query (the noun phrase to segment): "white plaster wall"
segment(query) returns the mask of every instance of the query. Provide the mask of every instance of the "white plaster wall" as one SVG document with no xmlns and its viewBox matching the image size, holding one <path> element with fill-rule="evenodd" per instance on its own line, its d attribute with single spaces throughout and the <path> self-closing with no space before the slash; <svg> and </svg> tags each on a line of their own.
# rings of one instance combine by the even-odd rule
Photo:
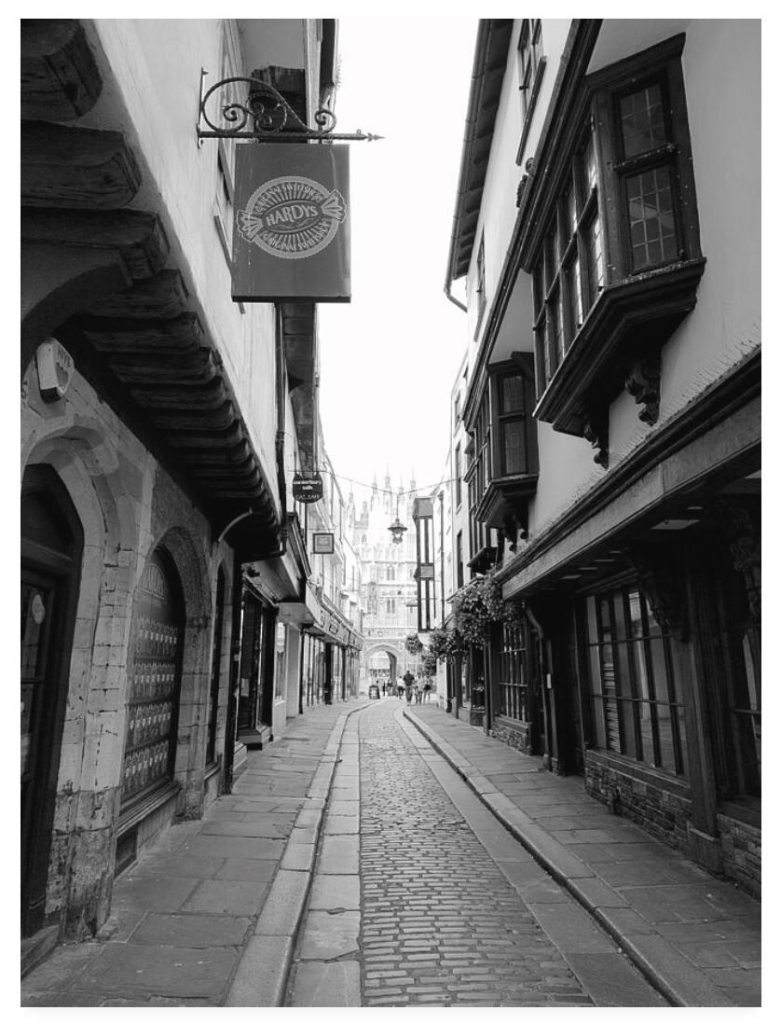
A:
<svg viewBox="0 0 781 1024">
<path fill-rule="evenodd" d="M 755 348 L 761 340 L 761 192 L 759 188 L 761 123 L 760 21 L 756 20 L 693 20 L 687 28 L 683 62 L 701 235 L 701 248 L 708 261 L 698 291 L 698 305 L 664 350 L 661 422 Z"/>
<path fill-rule="evenodd" d="M 469 311 L 469 337 L 473 337 L 477 326 L 475 293 L 477 253 L 481 236 L 485 236 L 485 269 L 487 306 L 493 299 L 517 216 L 516 199 L 518 184 L 525 173 L 524 164 L 534 153 L 544 120 L 570 24 L 570 19 L 544 19 L 542 28 L 543 50 L 547 63 L 533 115 L 526 146 L 520 163 L 516 163 L 522 128 L 517 49 L 521 20 L 516 21 L 508 49 L 508 58 L 495 125 L 492 147 L 487 170 L 482 204 L 468 279 Z M 486 316 L 481 327 L 481 336 L 485 328 Z"/>
</svg>

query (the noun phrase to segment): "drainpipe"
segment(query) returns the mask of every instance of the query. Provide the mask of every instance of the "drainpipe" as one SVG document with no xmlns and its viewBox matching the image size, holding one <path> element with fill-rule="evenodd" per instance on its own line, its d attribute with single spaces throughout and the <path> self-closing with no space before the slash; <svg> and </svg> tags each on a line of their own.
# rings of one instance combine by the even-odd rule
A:
<svg viewBox="0 0 781 1024">
<path fill-rule="evenodd" d="M 233 566 L 232 599 L 231 653 L 230 662 L 223 781 L 223 794 L 232 793 L 235 741 L 237 722 L 237 708 L 241 651 L 241 606 L 243 593 L 242 578 L 242 564 L 238 553 L 234 552 Z"/>
<path fill-rule="evenodd" d="M 455 305 L 464 312 L 468 312 L 468 307 L 454 296 L 452 294 L 450 290 L 452 283 L 448 274 L 444 289 L 446 297 Z"/>
<path fill-rule="evenodd" d="M 288 533 L 286 498 L 286 483 L 284 457 L 285 453 L 284 445 L 286 421 L 286 405 L 283 332 L 281 307 L 276 306 L 276 329 L 275 333 L 276 363 L 276 382 L 277 426 L 275 444 L 275 449 L 278 487 L 280 504 L 280 546 L 278 552 L 273 552 L 274 556 L 286 554 Z"/>
</svg>

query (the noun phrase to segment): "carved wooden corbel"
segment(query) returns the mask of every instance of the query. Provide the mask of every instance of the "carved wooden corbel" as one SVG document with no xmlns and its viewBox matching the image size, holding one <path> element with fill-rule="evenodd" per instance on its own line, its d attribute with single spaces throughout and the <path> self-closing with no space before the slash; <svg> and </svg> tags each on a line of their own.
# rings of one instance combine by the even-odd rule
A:
<svg viewBox="0 0 781 1024">
<path fill-rule="evenodd" d="M 583 432 L 583 436 L 595 450 L 594 461 L 604 469 L 607 469 L 609 463 L 608 442 L 608 420 L 605 414 L 601 413 L 597 415 L 592 415 L 586 423 Z"/>
<path fill-rule="evenodd" d="M 761 535 L 759 523 L 744 506 L 725 500 L 717 500 L 711 506 L 710 517 L 728 544 L 734 567 L 743 579 L 752 625 L 759 626 L 761 622 Z"/>
<path fill-rule="evenodd" d="M 657 422 L 659 415 L 661 368 L 659 354 L 640 360 L 634 364 L 626 378 L 625 385 L 627 392 L 635 398 L 636 403 L 644 405 L 639 415 L 639 419 L 643 422 L 652 425 Z"/>
<path fill-rule="evenodd" d="M 678 641 L 685 642 L 689 637 L 689 624 L 685 598 L 672 560 L 669 554 L 663 554 L 660 549 L 649 545 L 634 544 L 629 547 L 629 557 L 638 575 L 638 585 L 650 608 L 657 622 L 663 631 L 671 633 Z"/>
</svg>

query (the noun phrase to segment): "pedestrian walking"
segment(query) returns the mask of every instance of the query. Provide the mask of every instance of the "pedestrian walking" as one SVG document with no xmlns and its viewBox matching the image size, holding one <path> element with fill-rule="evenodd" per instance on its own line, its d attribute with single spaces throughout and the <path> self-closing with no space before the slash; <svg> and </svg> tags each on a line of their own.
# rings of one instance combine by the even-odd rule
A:
<svg viewBox="0 0 781 1024">
<path fill-rule="evenodd" d="M 406 686 L 406 700 L 408 705 L 412 704 L 413 694 L 413 686 Z"/>
<path fill-rule="evenodd" d="M 424 702 L 430 702 L 431 690 L 431 683 L 427 680 L 423 686 Z"/>
<path fill-rule="evenodd" d="M 420 704 L 422 700 L 422 689 L 418 680 L 416 680 L 414 687 L 414 698 L 416 704 Z"/>
</svg>

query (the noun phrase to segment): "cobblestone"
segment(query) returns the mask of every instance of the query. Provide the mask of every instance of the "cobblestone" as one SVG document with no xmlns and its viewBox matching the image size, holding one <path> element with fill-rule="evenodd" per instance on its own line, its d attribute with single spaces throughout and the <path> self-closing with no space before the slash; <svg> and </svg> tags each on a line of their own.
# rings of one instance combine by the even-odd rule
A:
<svg viewBox="0 0 781 1024">
<path fill-rule="evenodd" d="M 359 940 L 363 962 L 364 1005 L 553 1006 L 591 1003 L 574 974 L 465 821 L 393 715 L 394 704 L 380 705 L 358 721 L 361 771 L 360 859 L 362 928 Z"/>
</svg>

